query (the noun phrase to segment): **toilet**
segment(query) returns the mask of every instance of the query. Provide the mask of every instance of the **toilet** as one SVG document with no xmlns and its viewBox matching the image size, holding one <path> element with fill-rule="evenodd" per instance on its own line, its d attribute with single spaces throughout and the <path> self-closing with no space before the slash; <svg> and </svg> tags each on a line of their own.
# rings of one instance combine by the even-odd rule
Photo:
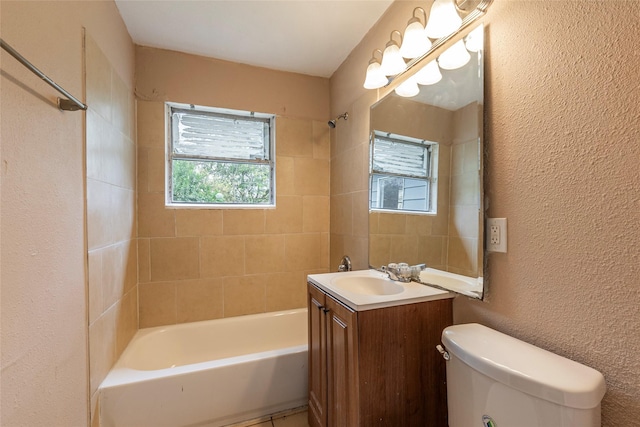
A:
<svg viewBox="0 0 640 427">
<path fill-rule="evenodd" d="M 447 327 L 442 334 L 442 342 L 445 348 L 438 346 L 446 361 L 448 411 L 449 427 L 601 427 L 601 401 L 606 390 L 604 378 L 601 373 L 591 368 L 529 344 L 479 324 L 463 324 Z"/>
</svg>

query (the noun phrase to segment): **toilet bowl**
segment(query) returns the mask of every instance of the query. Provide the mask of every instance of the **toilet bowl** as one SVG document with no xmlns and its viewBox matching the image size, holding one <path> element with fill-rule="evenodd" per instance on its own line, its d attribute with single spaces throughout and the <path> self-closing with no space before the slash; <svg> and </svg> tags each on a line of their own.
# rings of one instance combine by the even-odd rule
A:
<svg viewBox="0 0 640 427">
<path fill-rule="evenodd" d="M 596 370 L 478 324 L 464 324 L 447 327 L 442 334 L 442 342 L 446 350 L 444 354 L 446 363 L 449 427 L 601 427 L 601 401 L 606 390 L 604 377 Z"/>
</svg>

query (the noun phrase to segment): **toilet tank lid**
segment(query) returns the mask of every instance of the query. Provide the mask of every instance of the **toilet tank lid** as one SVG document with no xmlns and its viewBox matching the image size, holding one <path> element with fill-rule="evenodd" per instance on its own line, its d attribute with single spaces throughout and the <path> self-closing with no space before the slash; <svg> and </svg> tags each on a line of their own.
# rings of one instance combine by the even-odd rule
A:
<svg viewBox="0 0 640 427">
<path fill-rule="evenodd" d="M 606 387 L 603 375 L 594 369 L 527 343 L 479 324 L 464 324 L 447 327 L 442 334 L 442 341 L 448 352 L 456 357 L 472 368 L 497 381 L 528 394 L 561 405 L 581 409 L 590 409 L 599 405 L 606 391 Z"/>
</svg>

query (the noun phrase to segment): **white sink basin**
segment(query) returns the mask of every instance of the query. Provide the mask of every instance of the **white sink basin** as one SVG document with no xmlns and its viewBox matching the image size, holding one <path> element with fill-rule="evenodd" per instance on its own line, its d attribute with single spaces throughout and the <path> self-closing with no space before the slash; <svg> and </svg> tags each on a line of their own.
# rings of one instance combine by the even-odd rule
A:
<svg viewBox="0 0 640 427">
<path fill-rule="evenodd" d="M 308 276 L 308 281 L 345 305 L 355 311 L 361 311 L 448 298 L 452 298 L 454 294 L 441 289 L 413 282 L 403 283 L 393 281 L 388 278 L 387 274 L 372 269 L 355 271 L 318 274 Z"/>
<path fill-rule="evenodd" d="M 403 286 L 388 279 L 381 278 L 361 275 L 363 276 L 353 276 L 339 277 L 331 280 L 331 284 L 337 288 L 353 293 L 367 295 L 392 295 L 400 293 L 404 290 Z"/>
</svg>

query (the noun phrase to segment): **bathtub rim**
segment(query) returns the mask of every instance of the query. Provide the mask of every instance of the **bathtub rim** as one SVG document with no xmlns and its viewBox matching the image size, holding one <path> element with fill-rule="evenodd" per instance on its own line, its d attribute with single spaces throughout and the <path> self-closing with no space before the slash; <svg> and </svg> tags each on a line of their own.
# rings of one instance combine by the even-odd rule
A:
<svg viewBox="0 0 640 427">
<path fill-rule="evenodd" d="M 246 321 L 263 318 L 279 316 L 303 312 L 308 312 L 307 307 L 301 307 L 299 308 L 259 313 L 211 319 L 191 322 L 186 322 L 138 329 L 127 346 L 135 340 L 154 333 L 161 332 L 167 329 L 176 329 L 174 330 L 186 329 L 190 327 L 203 325 L 209 323 L 219 323 L 217 324 L 231 323 L 239 320 Z"/>
<path fill-rule="evenodd" d="M 224 367 L 234 364 L 242 364 L 257 360 L 270 358 L 284 354 L 308 352 L 308 343 L 285 347 L 259 352 L 188 364 L 153 370 L 141 370 L 132 368 L 127 365 L 131 344 L 151 334 L 161 333 L 168 329 L 179 330 L 195 326 L 200 326 L 210 323 L 223 324 L 241 320 L 245 321 L 289 314 L 308 313 L 308 308 L 302 308 L 290 309 L 277 311 L 214 319 L 153 327 L 139 329 L 130 341 L 99 387 L 99 389 L 115 387 L 136 382 L 149 381 L 160 378 L 183 375 L 188 373 Z"/>
</svg>

